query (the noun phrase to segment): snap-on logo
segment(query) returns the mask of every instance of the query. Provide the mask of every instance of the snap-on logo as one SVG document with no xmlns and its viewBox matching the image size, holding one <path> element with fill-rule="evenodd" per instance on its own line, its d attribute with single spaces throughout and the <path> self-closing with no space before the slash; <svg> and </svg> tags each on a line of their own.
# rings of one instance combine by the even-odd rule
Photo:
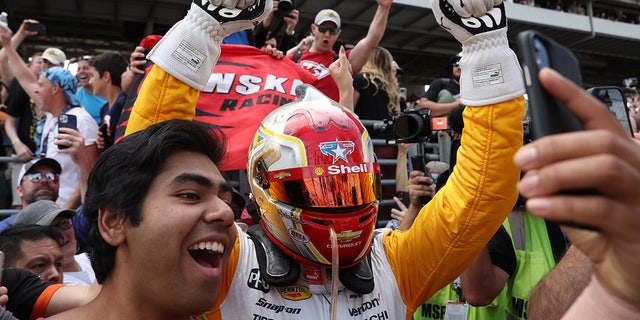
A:
<svg viewBox="0 0 640 320">
<path fill-rule="evenodd" d="M 300 231 L 296 229 L 289 229 L 289 235 L 290 235 L 292 239 L 296 240 L 296 241 L 305 243 L 309 242 L 309 239 L 307 235 Z"/>
<path fill-rule="evenodd" d="M 320 149 L 322 154 L 327 155 L 333 157 L 332 162 L 334 164 L 340 159 L 345 162 L 349 162 L 346 157 L 354 151 L 355 145 L 352 141 L 341 141 L 335 140 L 337 141 L 323 142 L 318 145 Z"/>
</svg>

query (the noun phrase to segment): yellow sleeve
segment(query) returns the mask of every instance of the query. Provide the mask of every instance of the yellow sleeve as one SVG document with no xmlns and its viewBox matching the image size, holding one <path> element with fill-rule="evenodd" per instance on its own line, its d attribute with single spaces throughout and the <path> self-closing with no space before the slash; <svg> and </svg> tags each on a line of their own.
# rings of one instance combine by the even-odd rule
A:
<svg viewBox="0 0 640 320">
<path fill-rule="evenodd" d="M 125 136 L 144 129 L 153 124 L 172 119 L 192 120 L 195 115 L 196 103 L 198 99 L 200 92 L 167 73 L 155 64 L 144 81 L 141 88 L 130 115 L 126 129 Z"/>
<path fill-rule="evenodd" d="M 434 293 L 457 277 L 467 267 L 496 231 L 511 210 L 517 199 L 517 183 L 519 179 L 519 170 L 513 162 L 513 156 L 522 144 L 522 119 L 524 107 L 524 97 L 500 103 L 500 104 L 477 107 L 467 107 L 463 114 L 465 126 L 455 168 L 446 184 L 426 206 L 422 208 L 412 227 L 407 232 L 396 231 L 387 233 L 382 241 L 386 254 L 397 281 L 409 316 Z"/>
</svg>

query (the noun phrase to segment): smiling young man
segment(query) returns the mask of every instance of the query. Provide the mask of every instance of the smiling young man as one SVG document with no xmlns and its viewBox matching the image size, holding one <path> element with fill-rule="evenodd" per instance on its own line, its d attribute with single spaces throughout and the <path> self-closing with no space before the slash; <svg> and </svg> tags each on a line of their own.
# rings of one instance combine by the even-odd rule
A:
<svg viewBox="0 0 640 320">
<path fill-rule="evenodd" d="M 218 132 L 197 123 L 181 120 L 170 120 L 152 126 L 128 137 L 105 151 L 91 173 L 85 201 L 86 214 L 91 226 L 92 262 L 98 280 L 103 286 L 97 298 L 88 305 L 59 315 L 62 319 L 127 319 L 141 317 L 156 319 L 171 319 L 188 318 L 206 310 L 214 303 L 222 273 L 236 236 L 233 213 L 230 206 L 232 199 L 228 184 L 216 166 L 224 153 L 224 144 Z"/>
</svg>

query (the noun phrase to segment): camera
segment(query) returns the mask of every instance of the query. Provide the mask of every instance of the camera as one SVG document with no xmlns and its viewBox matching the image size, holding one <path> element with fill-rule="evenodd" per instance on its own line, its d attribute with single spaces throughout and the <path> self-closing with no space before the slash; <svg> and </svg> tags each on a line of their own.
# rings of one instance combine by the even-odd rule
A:
<svg viewBox="0 0 640 320">
<path fill-rule="evenodd" d="M 294 8 L 294 4 L 293 0 L 280 0 L 278 4 L 278 9 L 275 13 L 275 15 L 282 18 L 288 16 L 290 13 Z"/>
<path fill-rule="evenodd" d="M 385 138 L 388 144 L 425 142 L 432 133 L 430 117 L 428 114 L 424 113 L 423 109 L 415 108 L 409 108 L 394 116 L 391 120 L 387 119 L 381 124 L 374 125 L 373 130 L 375 130 L 385 134 Z"/>
</svg>

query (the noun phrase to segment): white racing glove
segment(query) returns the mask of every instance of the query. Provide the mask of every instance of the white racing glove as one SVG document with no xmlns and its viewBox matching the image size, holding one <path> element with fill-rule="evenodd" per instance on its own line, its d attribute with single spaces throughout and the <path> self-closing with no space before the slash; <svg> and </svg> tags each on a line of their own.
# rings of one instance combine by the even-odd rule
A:
<svg viewBox="0 0 640 320">
<path fill-rule="evenodd" d="M 182 20 L 176 23 L 149 53 L 148 58 L 168 73 L 190 86 L 198 90 L 203 90 L 220 55 L 220 45 L 224 37 L 232 33 L 253 27 L 253 21 L 259 21 L 272 10 L 273 0 L 193 0 L 190 9 Z"/>
<path fill-rule="evenodd" d="M 461 102 L 466 105 L 479 106 L 498 103 L 519 97 L 525 93 L 521 70 L 516 55 L 509 47 L 507 35 L 507 19 L 503 0 L 431 0 L 431 4 L 434 15 L 439 25 L 455 37 L 462 45 L 462 57 L 460 61 L 461 73 Z"/>
</svg>

